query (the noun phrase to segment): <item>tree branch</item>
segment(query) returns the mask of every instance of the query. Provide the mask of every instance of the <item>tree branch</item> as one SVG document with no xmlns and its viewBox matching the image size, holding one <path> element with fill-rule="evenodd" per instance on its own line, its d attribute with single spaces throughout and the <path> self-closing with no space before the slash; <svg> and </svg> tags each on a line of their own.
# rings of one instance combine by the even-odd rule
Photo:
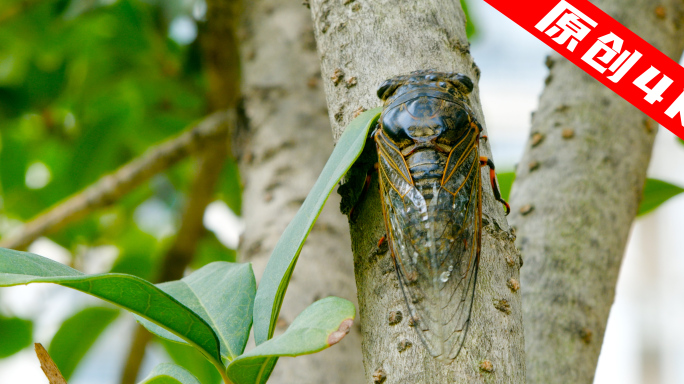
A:
<svg viewBox="0 0 684 384">
<path fill-rule="evenodd" d="M 532 136 L 519 166 L 510 204 L 515 208 L 509 220 L 515 226 L 525 263 L 522 272 L 522 283 L 528 379 L 528 383 L 592 383 L 614 294 L 615 286 L 629 231 L 636 214 L 644 184 L 657 124 L 610 90 L 558 55 L 552 55 L 547 62 L 550 72 L 538 109 L 532 120 Z M 684 6 L 680 0 L 661 1 L 635 0 L 625 6 L 625 1 L 603 0 L 594 3 L 674 60 L 678 60 L 684 47 L 681 25 Z"/>
<path fill-rule="evenodd" d="M 519 257 L 500 205 L 494 201 L 488 180 L 483 177 L 483 230 L 479 272 L 470 325 L 463 350 L 452 364 L 446 365 L 433 358 L 425 351 L 414 329 L 409 326 L 408 315 L 397 325 L 396 311 L 408 314 L 389 253 L 377 255 L 376 241 L 385 233 L 378 192 L 373 192 L 359 205 L 359 216 L 351 229 L 363 340 L 364 363 L 367 383 L 437 383 L 456 382 L 521 383 L 525 381 L 521 296 L 507 286 L 507 282 L 518 279 Z M 479 72 L 470 55 L 465 30 L 465 18 L 458 2 L 447 0 L 403 0 L 391 2 L 360 0 L 351 2 L 312 0 L 311 5 L 329 110 L 334 136 L 338 137 L 359 108 L 369 109 L 380 104 L 375 94 L 377 86 L 387 78 L 415 70 L 432 68 L 464 73 L 477 83 Z M 484 124 L 477 86 L 469 98 L 477 119 Z M 480 155 L 489 156 L 491 151 L 486 143 L 480 149 Z M 378 191 L 377 180 L 373 180 L 370 191 Z M 396 313 L 390 321 L 391 312 Z"/>
<path fill-rule="evenodd" d="M 54 232 L 73 222 L 85 217 L 93 211 L 110 205 L 158 172 L 165 170 L 192 153 L 197 153 L 210 143 L 225 135 L 229 126 L 233 124 L 233 112 L 219 112 L 209 116 L 199 123 L 177 136 L 149 149 L 145 154 L 123 166 L 113 173 L 102 177 L 90 186 L 66 199 L 28 222 L 0 242 L 0 247 L 18 249 L 23 249 L 40 236 Z"/>
</svg>

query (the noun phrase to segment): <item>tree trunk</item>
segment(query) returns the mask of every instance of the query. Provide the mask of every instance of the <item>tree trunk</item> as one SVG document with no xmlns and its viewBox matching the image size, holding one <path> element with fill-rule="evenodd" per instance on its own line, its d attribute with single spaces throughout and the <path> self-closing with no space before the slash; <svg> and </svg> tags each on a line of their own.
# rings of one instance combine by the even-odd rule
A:
<svg viewBox="0 0 684 384">
<path fill-rule="evenodd" d="M 518 169 L 511 200 L 514 211 L 509 219 L 515 228 L 525 264 L 522 276 L 528 383 L 592 383 L 615 288 L 619 268 L 631 225 L 636 215 L 644 184 L 657 124 L 610 90 L 555 53 L 547 61 L 550 72 L 538 109 L 532 120 L 532 134 Z M 649 0 L 619 1 L 603 0 L 595 4 L 674 60 L 678 60 L 684 47 L 681 31 L 684 3 L 674 0 L 655 3 Z"/>
<path fill-rule="evenodd" d="M 317 178 L 333 148 L 326 113 L 325 99 L 321 88 L 320 71 L 309 11 L 299 2 L 285 2 L 274 0 L 245 1 L 245 22 L 243 30 L 243 86 L 249 129 L 246 140 L 241 146 L 240 166 L 244 182 L 243 205 L 246 228 L 241 244 L 241 254 L 244 261 L 251 261 L 259 279 L 278 239 L 299 208 Z M 345 218 L 339 211 L 339 199 L 332 195 L 303 249 L 284 301 L 276 333 L 283 332 L 299 313 L 314 301 L 332 295 L 356 301 L 350 241 Z M 280 358 L 269 383 L 358 383 L 364 379 L 360 351 L 360 335 L 356 326 L 340 344 L 320 353 L 296 358 Z"/>
<path fill-rule="evenodd" d="M 519 294 L 506 285 L 517 287 L 520 263 L 501 205 L 494 200 L 488 178 L 483 176 L 483 230 L 480 268 L 470 325 L 464 346 L 456 360 L 448 365 L 442 364 L 427 353 L 408 321 L 407 311 L 389 253 L 376 255 L 376 243 L 385 232 L 379 199 L 377 179 L 372 179 L 370 191 L 358 207 L 360 216 L 351 226 L 352 242 L 360 310 L 366 383 L 439 383 L 454 382 L 523 383 L 525 378 L 521 300 Z M 387 78 L 419 69 L 431 68 L 464 73 L 477 83 L 479 71 L 470 56 L 465 30 L 465 17 L 457 1 L 438 0 L 381 2 L 364 0 L 348 1 L 312 0 L 311 5 L 331 124 L 337 139 L 357 111 L 380 105 L 375 93 L 377 86 Z M 477 86 L 469 97 L 477 118 L 484 125 Z M 389 323 L 390 312 L 402 312 L 404 320 L 394 326 Z M 489 156 L 489 147 L 486 143 L 479 154 Z"/>
</svg>

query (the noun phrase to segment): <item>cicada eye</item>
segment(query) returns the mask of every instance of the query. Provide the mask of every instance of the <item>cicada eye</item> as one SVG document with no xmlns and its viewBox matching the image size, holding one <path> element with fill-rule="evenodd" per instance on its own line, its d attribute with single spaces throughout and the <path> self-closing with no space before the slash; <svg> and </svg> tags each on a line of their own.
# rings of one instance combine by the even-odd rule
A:
<svg viewBox="0 0 684 384">
<path fill-rule="evenodd" d="M 381 100 L 385 100 L 392 95 L 401 84 L 394 79 L 389 79 L 381 84 L 377 91 L 377 95 Z"/>
<path fill-rule="evenodd" d="M 465 75 L 457 73 L 450 77 L 450 79 L 452 84 L 461 90 L 464 94 L 468 94 L 472 92 L 474 85 L 471 79 Z"/>
<path fill-rule="evenodd" d="M 457 142 L 468 132 L 470 125 L 470 120 L 468 116 L 468 112 L 460 108 L 453 109 L 451 114 L 443 116 L 441 120 L 441 123 L 445 128 L 437 139 L 438 142 L 451 146 Z"/>
</svg>

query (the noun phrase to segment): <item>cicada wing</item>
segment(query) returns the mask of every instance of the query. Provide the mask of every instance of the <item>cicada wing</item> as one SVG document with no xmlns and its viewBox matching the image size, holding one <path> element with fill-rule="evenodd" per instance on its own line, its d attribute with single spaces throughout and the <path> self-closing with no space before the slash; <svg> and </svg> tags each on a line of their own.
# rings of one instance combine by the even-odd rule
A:
<svg viewBox="0 0 684 384">
<path fill-rule="evenodd" d="M 436 217 L 436 232 L 439 236 L 439 245 L 434 253 L 438 267 L 440 285 L 443 309 L 443 335 L 445 347 L 444 354 L 451 359 L 455 358 L 463 344 L 469 323 L 474 296 L 478 270 L 481 240 L 481 185 L 478 149 L 474 145 L 451 177 L 444 182 L 429 212 Z"/>
<path fill-rule="evenodd" d="M 391 249 L 400 283 L 412 321 L 430 354 L 441 359 L 454 359 L 463 343 L 469 322 L 477 274 L 480 243 L 481 211 L 481 189 L 479 171 L 479 158 L 475 141 L 467 140 L 453 150 L 445 167 L 454 171 L 440 180 L 434 180 L 432 187 L 432 197 L 426 200 L 410 179 L 406 179 L 408 168 L 403 160 L 398 163 L 396 148 L 380 136 L 376 141 L 378 145 L 380 180 L 384 214 Z"/>
</svg>

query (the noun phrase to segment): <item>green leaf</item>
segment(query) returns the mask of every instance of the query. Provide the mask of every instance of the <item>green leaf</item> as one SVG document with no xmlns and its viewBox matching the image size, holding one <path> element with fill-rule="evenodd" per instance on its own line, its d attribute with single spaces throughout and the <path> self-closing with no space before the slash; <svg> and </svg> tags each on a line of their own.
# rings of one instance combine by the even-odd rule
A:
<svg viewBox="0 0 684 384">
<path fill-rule="evenodd" d="M 10 356 L 19 351 L 31 345 L 32 341 L 33 322 L 15 317 L 4 317 L 0 316 L 0 358 L 4 358 Z"/>
<path fill-rule="evenodd" d="M 161 344 L 171 358 L 174 363 L 183 367 L 195 376 L 202 384 L 217 384 L 222 382 L 220 374 L 212 364 L 196 349 L 186 344 L 181 344 L 161 338 L 157 338 L 157 342 Z"/>
<path fill-rule="evenodd" d="M 470 39 L 476 35 L 477 31 L 470 14 L 469 9 L 467 5 L 467 1 L 465 0 L 460 0 L 461 6 L 464 12 L 466 19 L 466 35 L 468 39 Z"/>
<path fill-rule="evenodd" d="M 228 366 L 227 375 L 235 384 L 258 384 L 265 383 L 269 376 L 279 356 L 297 356 L 314 353 L 323 350 L 340 341 L 348 332 L 355 316 L 355 309 L 353 304 L 347 300 L 336 297 L 329 297 L 318 301 L 309 306 L 297 317 L 283 334 L 261 344 L 255 348 L 237 358 Z"/>
<path fill-rule="evenodd" d="M 101 334 L 112 321 L 117 317 L 120 312 L 118 309 L 103 307 L 91 307 L 83 309 L 64 321 L 50 343 L 48 352 L 66 380 L 70 378 L 79 363 Z"/>
<path fill-rule="evenodd" d="M 7 249 L 0 248 L 0 287 L 42 282 L 53 283 L 72 288 L 86 293 L 117 305 L 164 327 L 180 338 L 201 350 L 215 365 L 220 366 L 220 347 L 218 339 L 212 328 L 197 314 L 149 282 L 135 276 L 122 274 L 104 274 L 88 275 L 64 265 L 34 254 Z"/>
<path fill-rule="evenodd" d="M 138 384 L 202 384 L 192 374 L 183 368 L 177 365 L 169 363 L 163 363 L 156 366 L 146 378 Z"/>
<path fill-rule="evenodd" d="M 207 265 L 179 281 L 157 284 L 159 288 L 201 316 L 216 332 L 220 341 L 221 355 L 225 360 L 231 360 L 243 353 L 247 341 L 252 320 L 251 316 L 256 288 L 256 283 L 251 264 L 247 263 L 242 264 L 223 262 L 215 262 Z M 144 319 L 138 318 L 139 322 L 156 335 L 174 341 L 182 343 L 185 342 L 170 332 Z"/>
<path fill-rule="evenodd" d="M 254 319 L 254 334 L 257 345 L 264 342 L 272 337 L 285 292 L 303 244 L 306 239 L 332 190 L 358 157 L 364 146 L 369 130 L 376 122 L 381 111 L 379 107 L 363 113 L 353 120 L 345 130 L 315 184 L 294 218 L 285 230 L 275 247 L 266 267 L 255 298 Z"/>
<path fill-rule="evenodd" d="M 497 173 L 496 177 L 501 195 L 504 200 L 508 201 L 514 180 L 515 180 L 515 172 L 503 172 L 501 173 Z"/>
<path fill-rule="evenodd" d="M 683 192 L 684 192 L 684 189 L 678 186 L 660 180 L 648 178 L 643 191 L 643 197 L 638 210 L 637 216 L 642 216 L 654 210 L 669 199 Z"/>
</svg>

